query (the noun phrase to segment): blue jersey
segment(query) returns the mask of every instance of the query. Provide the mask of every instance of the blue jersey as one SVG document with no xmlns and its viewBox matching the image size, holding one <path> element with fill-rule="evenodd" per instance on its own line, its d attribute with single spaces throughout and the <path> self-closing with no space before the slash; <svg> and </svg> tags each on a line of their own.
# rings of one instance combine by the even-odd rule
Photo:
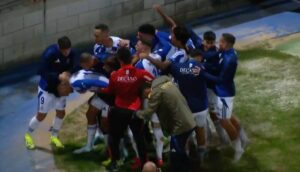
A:
<svg viewBox="0 0 300 172">
<path fill-rule="evenodd" d="M 161 35 L 158 31 L 154 38 L 152 44 L 152 53 L 160 55 L 160 56 L 163 61 L 165 60 L 167 55 L 171 48 L 171 43 L 166 40 L 165 40 L 163 35 Z"/>
<path fill-rule="evenodd" d="M 171 65 L 171 72 L 172 76 L 176 79 L 180 90 L 186 99 L 188 103 L 189 107 L 193 113 L 200 112 L 206 110 L 208 106 L 207 93 L 206 81 L 203 75 L 196 75 L 194 74 L 192 69 L 197 66 L 203 69 L 203 68 L 202 64 L 192 59 L 190 59 L 183 63 L 174 63 L 174 61 Z"/>
<path fill-rule="evenodd" d="M 112 42 L 113 42 L 112 47 L 106 47 L 102 44 L 95 44 L 94 47 L 94 56 L 97 57 L 98 60 L 102 62 L 106 59 L 111 55 L 116 54 L 116 53 L 119 48 L 119 44 L 121 40 L 121 38 L 117 37 L 111 36 Z"/>
<path fill-rule="evenodd" d="M 216 94 L 220 97 L 231 97 L 235 96 L 235 86 L 234 79 L 237 68 L 238 63 L 237 54 L 235 50 L 233 49 L 229 49 L 231 50 L 225 51 L 220 53 L 219 66 L 219 71 L 218 75 L 213 75 L 205 71 L 203 73 L 205 77 L 209 80 L 215 82 L 216 86 Z"/>
<path fill-rule="evenodd" d="M 66 71 L 72 73 L 76 72 L 80 69 L 79 64 L 79 59 L 77 55 L 73 49 L 71 49 L 71 51 L 68 57 L 64 57 L 60 51 L 59 46 L 56 44 L 49 46 L 43 53 L 41 58 L 40 67 L 38 73 L 41 77 L 39 84 L 39 87 L 44 90 L 55 95 L 55 96 L 59 96 L 58 94 L 57 87 L 60 83 L 59 78 L 59 74 Z"/>
<path fill-rule="evenodd" d="M 217 75 L 219 71 L 219 53 L 216 47 L 213 47 L 206 51 L 205 52 L 204 47 L 205 46 L 201 45 L 200 50 L 202 50 L 203 54 L 204 62 L 204 66 L 207 72 L 213 75 Z M 215 91 L 215 83 L 212 81 L 208 80 L 207 83 L 207 87 Z"/>
<path fill-rule="evenodd" d="M 140 59 L 136 64 L 135 66 L 136 68 L 145 70 L 154 76 L 155 78 L 159 76 L 159 71 L 151 62 L 146 59 Z M 153 58 L 161 61 L 161 59 L 160 55 L 155 54 L 152 53 L 148 55 Z"/>
<path fill-rule="evenodd" d="M 102 44 L 95 44 L 94 47 L 93 53 L 96 58 L 101 62 L 103 62 L 110 56 L 116 54 L 118 50 L 120 47 L 120 42 L 122 39 L 118 37 L 112 36 L 109 37 L 111 38 L 113 43 L 112 42 L 112 47 L 106 47 Z M 135 52 L 136 51 L 132 48 L 130 48 L 131 54 L 134 54 Z"/>
<path fill-rule="evenodd" d="M 76 91 L 80 93 L 83 93 L 89 90 L 90 91 L 97 91 L 98 88 L 103 88 L 108 86 L 109 80 L 101 74 L 96 73 L 90 70 L 85 70 L 83 69 L 79 71 L 75 73 L 74 73 L 70 79 L 70 83 L 73 89 Z"/>
</svg>

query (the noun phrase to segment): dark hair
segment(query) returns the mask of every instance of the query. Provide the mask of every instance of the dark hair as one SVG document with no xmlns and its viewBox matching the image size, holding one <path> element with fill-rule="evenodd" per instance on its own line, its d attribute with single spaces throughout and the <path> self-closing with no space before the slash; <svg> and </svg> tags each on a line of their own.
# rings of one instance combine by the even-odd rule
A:
<svg viewBox="0 0 300 172">
<path fill-rule="evenodd" d="M 66 36 L 64 36 L 58 39 L 58 44 L 60 49 L 66 49 L 71 48 L 71 43 L 70 39 Z"/>
<path fill-rule="evenodd" d="M 145 24 L 141 25 L 138 29 L 138 31 L 145 34 L 149 34 L 153 36 L 155 35 L 156 30 L 154 26 L 150 24 Z"/>
<path fill-rule="evenodd" d="M 176 26 L 173 30 L 173 32 L 177 40 L 179 40 L 184 46 L 190 38 L 190 36 L 189 32 L 187 28 L 183 26 Z"/>
<path fill-rule="evenodd" d="M 98 24 L 93 28 L 96 29 L 100 29 L 102 31 L 109 31 L 109 27 L 105 24 Z"/>
<path fill-rule="evenodd" d="M 201 56 L 203 57 L 203 51 L 202 51 L 199 49 L 194 49 L 192 50 L 191 50 L 189 55 L 192 57 Z"/>
<path fill-rule="evenodd" d="M 80 61 L 79 59 L 80 63 L 85 63 L 92 59 L 92 55 L 89 53 L 82 53 L 80 56 Z"/>
<path fill-rule="evenodd" d="M 229 33 L 223 33 L 222 36 L 226 42 L 232 45 L 233 46 L 234 45 L 236 40 L 235 36 Z"/>
<path fill-rule="evenodd" d="M 117 59 L 125 64 L 130 64 L 132 62 L 132 58 L 133 58 L 129 49 L 125 47 L 121 47 L 117 52 L 116 57 L 117 55 Z"/>
<path fill-rule="evenodd" d="M 204 40 L 213 41 L 217 40 L 216 39 L 216 34 L 212 31 L 206 31 L 203 35 Z"/>
<path fill-rule="evenodd" d="M 108 66 L 109 66 L 112 71 L 118 70 L 120 68 L 120 64 L 116 56 L 117 55 L 111 55 L 113 56 L 109 56 L 105 61 L 104 64 Z"/>
<path fill-rule="evenodd" d="M 143 44 L 151 48 L 152 46 L 152 41 L 144 39 L 139 39 L 140 42 L 141 40 L 142 44 Z"/>
</svg>

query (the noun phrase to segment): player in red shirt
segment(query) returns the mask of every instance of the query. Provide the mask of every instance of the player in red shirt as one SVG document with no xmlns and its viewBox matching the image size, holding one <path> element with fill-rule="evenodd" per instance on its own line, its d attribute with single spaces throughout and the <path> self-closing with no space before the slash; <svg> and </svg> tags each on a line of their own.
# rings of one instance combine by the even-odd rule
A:
<svg viewBox="0 0 300 172">
<path fill-rule="evenodd" d="M 141 94 L 143 85 L 151 82 L 154 78 L 151 74 L 144 70 L 137 69 L 131 64 L 132 58 L 130 51 L 126 48 L 120 48 L 116 55 L 121 65 L 120 69 L 112 73 L 109 81 L 109 85 L 107 88 L 101 89 L 101 92 L 104 93 L 110 94 L 115 96 L 115 107 L 111 111 L 109 118 L 109 133 L 111 138 L 110 145 L 112 152 L 112 162 L 110 166 L 110 170 L 117 170 L 118 168 L 117 162 L 120 158 L 119 146 L 120 140 L 123 136 L 126 130 L 129 126 L 133 133 L 134 138 L 137 145 L 138 153 L 143 165 L 146 161 L 146 151 L 144 138 L 143 133 L 144 121 L 140 119 L 134 117 L 134 112 L 140 109 L 142 104 Z"/>
</svg>

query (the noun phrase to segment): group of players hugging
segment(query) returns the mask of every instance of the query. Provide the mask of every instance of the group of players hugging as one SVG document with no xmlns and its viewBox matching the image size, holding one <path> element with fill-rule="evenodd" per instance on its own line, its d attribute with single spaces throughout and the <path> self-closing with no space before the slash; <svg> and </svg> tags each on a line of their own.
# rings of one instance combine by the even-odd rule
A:
<svg viewBox="0 0 300 172">
<path fill-rule="evenodd" d="M 70 39 L 66 36 L 59 38 L 57 43 L 48 47 L 42 55 L 39 71 L 40 79 L 38 89 L 38 113 L 30 120 L 28 130 L 25 135 L 25 144 L 28 149 L 35 149 L 32 134 L 44 119 L 51 109 L 55 109 L 56 113 L 51 130 L 51 143 L 58 148 L 64 147 L 58 136 L 65 115 L 66 97 L 72 92 L 84 93 L 88 91 L 94 93 L 88 103 L 89 107 L 86 113 L 87 123 L 87 144 L 83 147 L 74 151 L 74 155 L 93 151 L 95 139 L 101 137 L 105 143 L 108 160 L 101 163 L 112 171 L 117 171 L 128 154 L 127 149 L 129 144 L 135 159 L 131 169 L 139 169 L 149 160 L 147 154 L 148 146 L 154 143 L 156 158 L 155 162 L 158 167 L 162 167 L 164 163 L 163 158 L 164 144 L 169 144 L 169 168 L 171 172 L 180 172 L 187 171 L 189 164 L 190 145 L 194 146 L 199 163 L 203 163 L 211 144 L 212 131 L 214 127 L 220 140 L 219 147 L 231 145 L 235 152 L 233 162 L 239 161 L 246 148 L 249 140 L 237 117 L 232 114 L 235 91 L 234 79 L 238 63 L 237 54 L 234 49 L 235 37 L 229 33 L 224 33 L 220 36 L 218 47 L 216 43 L 216 34 L 212 31 L 204 32 L 202 39 L 188 26 L 177 25 L 174 20 L 165 14 L 160 6 L 153 7 L 170 27 L 170 33 L 157 30 L 152 24 L 143 24 L 138 29 L 136 40 L 129 40 L 110 35 L 109 28 L 106 24 L 99 24 L 94 27 L 94 36 L 95 42 L 93 53 L 84 52 L 79 57 L 71 45 Z M 152 134 L 155 139 L 151 140 Z"/>
</svg>

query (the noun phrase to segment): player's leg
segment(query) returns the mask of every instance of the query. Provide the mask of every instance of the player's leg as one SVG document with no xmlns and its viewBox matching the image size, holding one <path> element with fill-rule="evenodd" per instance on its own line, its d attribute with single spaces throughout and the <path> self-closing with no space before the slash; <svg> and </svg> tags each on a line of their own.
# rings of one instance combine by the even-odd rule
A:
<svg viewBox="0 0 300 172">
<path fill-rule="evenodd" d="M 135 143 L 136 141 L 138 153 L 141 161 L 141 165 L 143 165 L 147 160 L 146 147 L 145 140 L 143 135 L 144 131 L 143 132 L 144 125 L 144 121 L 142 119 L 136 118 L 132 118 L 129 124 L 129 125 L 134 137 Z M 133 112 L 131 112 L 131 117 L 133 114 Z"/>
<path fill-rule="evenodd" d="M 121 139 L 124 135 L 124 133 L 128 127 L 128 125 L 131 119 L 132 118 L 130 113 L 128 113 L 128 110 L 123 109 L 114 107 L 114 108 L 111 109 L 111 112 L 109 116 L 108 115 L 109 127 L 109 134 L 110 140 L 109 142 L 111 150 L 112 155 L 111 160 L 112 158 L 110 166 L 108 167 L 110 171 L 117 170 L 118 168 L 118 162 L 120 159 L 120 149 L 119 151 L 120 141 Z"/>
<path fill-rule="evenodd" d="M 134 151 L 135 155 L 133 164 L 131 166 L 132 169 L 136 169 L 141 166 L 141 161 L 139 157 L 137 146 L 136 142 L 135 142 L 133 134 L 130 128 L 128 128 L 127 133 L 128 136 L 130 140 L 130 142 L 132 145 L 132 147 Z M 123 149 L 125 149 L 124 147 Z"/>
<path fill-rule="evenodd" d="M 189 159 L 185 149 L 186 144 L 188 139 L 193 131 L 192 130 L 182 134 L 174 136 L 171 137 L 170 150 L 171 148 L 170 155 L 170 171 L 175 172 L 177 172 L 188 171 L 189 163 Z"/>
<path fill-rule="evenodd" d="M 38 91 L 38 113 L 34 116 L 31 119 L 29 123 L 28 129 L 26 133 L 24 138 L 25 140 L 25 144 L 28 149 L 34 149 L 35 147 L 35 145 L 32 137 L 32 133 L 37 129 L 40 124 L 45 118 L 48 112 L 52 107 L 53 109 L 53 103 L 55 99 L 55 97 L 53 94 L 49 94 L 49 93 L 39 88 Z"/>
<path fill-rule="evenodd" d="M 164 140 L 163 142 L 164 137 L 159 120 L 157 114 L 153 114 L 151 119 L 153 131 L 153 133 L 155 137 L 155 147 L 156 151 L 157 165 L 158 167 L 162 167 L 163 163 L 163 159 L 162 154 L 163 154 Z"/>
<path fill-rule="evenodd" d="M 218 98 L 215 93 L 212 89 L 207 89 L 208 102 L 209 106 L 209 114 L 210 118 L 212 121 L 215 127 L 215 128 L 220 140 L 221 146 L 225 146 L 230 145 L 230 140 L 226 132 L 221 125 L 219 118 L 217 117 L 218 111 Z M 210 128 L 207 124 L 208 139 L 209 141 L 212 134 L 211 133 Z"/>
<path fill-rule="evenodd" d="M 63 121 L 63 120 L 65 116 L 66 98 L 67 97 L 61 97 L 57 98 L 57 96 L 54 101 L 54 105 L 56 110 L 56 115 L 54 119 L 53 118 L 53 123 L 51 129 L 50 127 L 51 135 L 51 144 L 58 148 L 64 148 L 64 146 L 60 140 L 59 140 L 58 136 L 58 132 L 60 131 Z"/>
<path fill-rule="evenodd" d="M 194 113 L 194 117 L 197 126 L 195 130 L 196 134 L 197 144 L 198 145 L 197 150 L 199 157 L 202 163 L 207 152 L 206 136 L 205 131 L 207 123 L 208 110 L 204 110 L 204 111 L 196 113 Z"/>
<path fill-rule="evenodd" d="M 235 127 L 239 134 L 239 138 L 240 137 L 243 149 L 245 150 L 250 141 L 244 129 L 241 125 L 240 120 L 236 117 L 238 116 L 232 115 L 230 119 L 231 122 Z"/>
<path fill-rule="evenodd" d="M 244 152 L 244 150 L 242 147 L 241 140 L 239 136 L 238 132 L 235 127 L 232 123 L 230 119 L 232 115 L 233 103 L 233 98 L 218 98 L 218 116 L 220 120 L 220 122 L 222 126 L 226 131 L 229 136 L 231 141 L 232 141 L 233 147 L 235 151 L 234 160 L 236 162 L 239 160 Z"/>
<path fill-rule="evenodd" d="M 99 109 L 90 104 L 86 113 L 87 123 L 87 141 L 86 145 L 81 148 L 74 151 L 75 154 L 85 153 L 86 152 L 90 152 L 93 148 L 93 146 L 95 135 L 97 128 L 96 121 L 97 121 L 96 117 L 99 112 Z"/>
</svg>

